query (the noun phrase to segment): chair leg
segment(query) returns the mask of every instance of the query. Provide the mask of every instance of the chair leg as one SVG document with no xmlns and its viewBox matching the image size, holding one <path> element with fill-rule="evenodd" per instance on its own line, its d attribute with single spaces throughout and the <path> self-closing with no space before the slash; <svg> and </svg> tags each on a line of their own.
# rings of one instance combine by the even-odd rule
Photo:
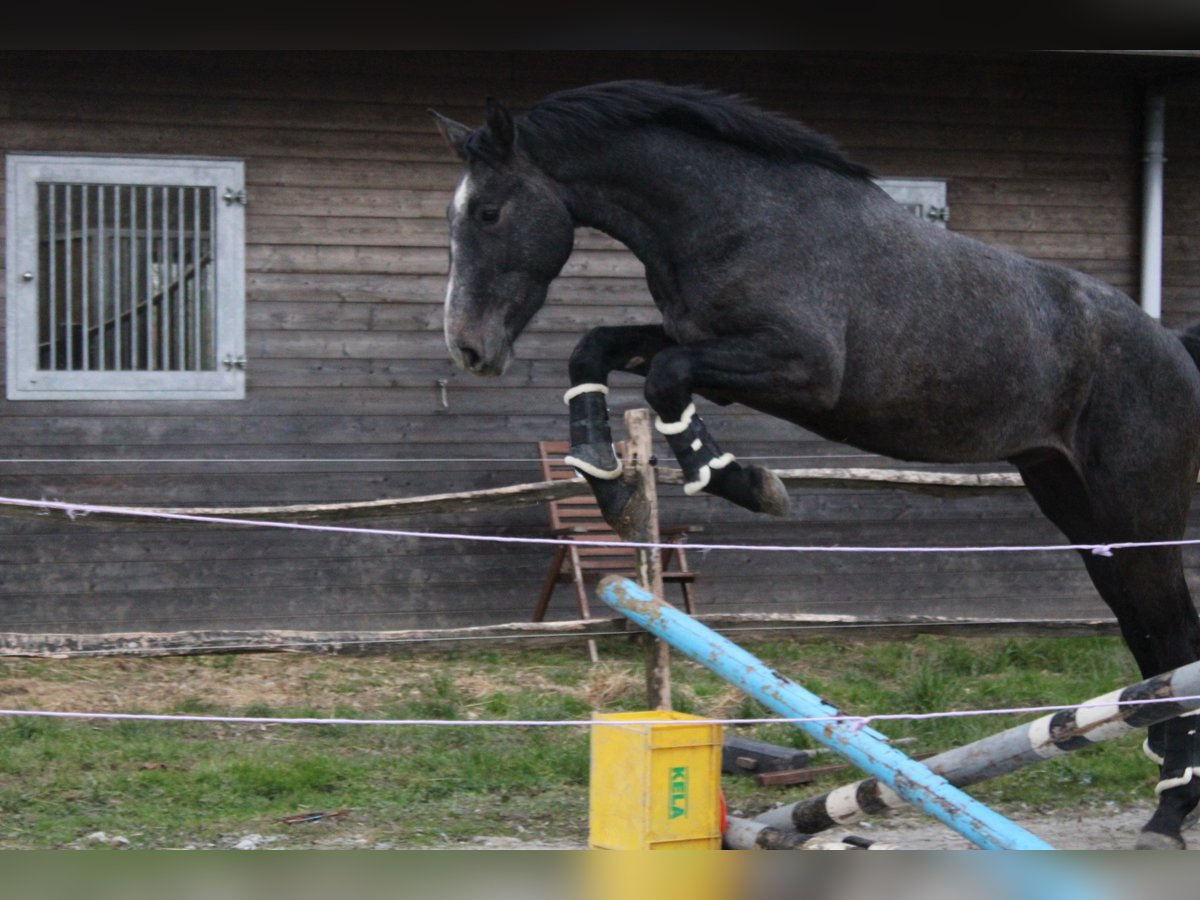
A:
<svg viewBox="0 0 1200 900">
<path fill-rule="evenodd" d="M 681 581 L 680 586 L 683 594 L 686 612 L 690 615 L 696 615 L 695 605 L 692 584 L 686 581 Z"/>
<path fill-rule="evenodd" d="M 587 596 L 586 585 L 582 573 L 581 565 L 577 548 L 572 545 L 569 549 L 572 566 L 572 571 L 578 607 L 581 618 L 586 620 L 591 618 Z M 599 658 L 595 639 L 588 639 L 587 643 L 588 647 L 589 657 L 592 663 L 599 663 Z"/>
<path fill-rule="evenodd" d="M 556 548 L 555 555 L 549 571 L 545 580 L 536 606 L 533 615 L 532 622 L 543 622 L 554 589 L 559 580 L 563 562 L 567 551 L 566 545 L 561 545 Z"/>
<path fill-rule="evenodd" d="M 695 615 L 696 613 L 693 589 L 692 585 L 690 581 L 685 580 L 680 582 L 680 586 L 684 597 L 685 609 L 689 615 Z M 678 554 L 679 566 L 679 571 L 686 574 L 690 572 L 687 562 L 685 551 L 681 543 L 676 549 Z"/>
</svg>

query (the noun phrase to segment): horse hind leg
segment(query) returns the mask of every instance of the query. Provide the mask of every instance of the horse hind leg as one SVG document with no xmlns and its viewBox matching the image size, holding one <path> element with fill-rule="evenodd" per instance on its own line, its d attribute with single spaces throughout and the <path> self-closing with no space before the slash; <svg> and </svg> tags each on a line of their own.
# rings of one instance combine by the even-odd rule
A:
<svg viewBox="0 0 1200 900">
<path fill-rule="evenodd" d="M 1200 659 L 1200 625 L 1183 572 L 1180 547 L 1117 549 L 1110 557 L 1083 551 L 1083 560 L 1094 585 L 1115 615 L 1125 641 L 1145 678 Z M 1026 484 L 1042 511 L 1063 531 L 1072 543 L 1097 544 L 1177 538 L 1183 531 L 1182 504 L 1155 501 L 1164 495 L 1161 485 L 1085 484 L 1065 458 L 1055 458 L 1019 468 Z M 1200 738 L 1196 716 L 1184 716 L 1149 727 L 1145 752 L 1160 766 L 1156 810 L 1138 836 L 1138 849 L 1184 849 L 1183 822 L 1200 802 Z M 1136 531 L 1129 525 L 1136 511 L 1143 524 Z M 1162 514 L 1153 513 L 1146 504 L 1153 504 Z M 1101 506 L 1094 498 L 1106 498 Z"/>
<path fill-rule="evenodd" d="M 786 489 L 776 475 L 764 467 L 738 463 L 733 454 L 722 451 L 697 413 L 694 403 L 689 402 L 674 421 L 665 421 L 662 415 L 657 416 L 655 427 L 664 437 L 681 466 L 685 478 L 684 491 L 690 496 L 703 492 L 719 496 L 752 511 L 778 516 L 787 515 L 790 502 Z"/>
<path fill-rule="evenodd" d="M 703 492 L 723 498 L 752 511 L 778 516 L 786 516 L 790 503 L 786 487 L 772 471 L 758 465 L 738 463 L 733 455 L 722 451 L 697 413 L 691 394 L 699 370 L 703 370 L 704 387 L 724 389 L 734 386 L 743 388 L 758 377 L 765 367 L 752 365 L 753 374 L 739 378 L 736 372 L 721 371 L 703 363 L 704 349 L 695 346 L 683 347 L 676 346 L 659 354 L 653 359 L 646 377 L 645 394 L 650 405 L 657 414 L 655 429 L 663 435 L 683 470 L 685 494 L 694 495 Z"/>
<path fill-rule="evenodd" d="M 1127 643 L 1132 647 L 1143 671 L 1158 674 L 1200 659 L 1200 627 L 1184 575 L 1180 547 L 1115 551 L 1130 598 L 1150 597 L 1129 625 L 1119 613 L 1118 618 Z M 1159 780 L 1156 786 L 1157 806 L 1138 838 L 1138 849 L 1184 849 L 1182 831 L 1185 820 L 1200 803 L 1200 720 L 1194 712 L 1149 727 L 1144 751 L 1159 767 Z M 1143 656 L 1154 661 L 1143 665 Z"/>
<path fill-rule="evenodd" d="M 1158 806 L 1138 837 L 1137 849 L 1185 849 L 1186 845 L 1182 835 L 1184 824 L 1200 802 L 1200 739 L 1197 735 L 1199 713 L 1193 712 L 1150 728 L 1144 752 L 1160 766 L 1160 779 L 1156 787 Z"/>
</svg>

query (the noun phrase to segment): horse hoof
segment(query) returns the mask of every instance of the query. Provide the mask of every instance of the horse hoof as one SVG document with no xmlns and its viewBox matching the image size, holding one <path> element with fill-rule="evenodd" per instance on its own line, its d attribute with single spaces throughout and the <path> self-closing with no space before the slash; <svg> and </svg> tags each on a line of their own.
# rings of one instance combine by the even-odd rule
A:
<svg viewBox="0 0 1200 900">
<path fill-rule="evenodd" d="M 573 467 L 581 474 L 602 480 L 614 480 L 620 478 L 623 473 L 623 465 L 616 457 L 612 444 L 594 443 L 572 446 L 563 459 L 564 463 Z"/>
<path fill-rule="evenodd" d="M 1151 831 L 1142 831 L 1139 836 L 1135 845 L 1135 850 L 1186 850 L 1186 845 L 1181 836 L 1173 836 Z"/>
<path fill-rule="evenodd" d="M 779 517 L 786 517 L 790 508 L 790 498 L 786 488 L 780 478 L 773 472 L 761 466 L 751 464 L 744 467 L 750 478 L 751 488 L 760 512 Z"/>
<path fill-rule="evenodd" d="M 756 465 L 742 465 L 735 462 L 725 467 L 712 471 L 710 480 L 699 483 L 697 487 L 707 493 L 727 500 L 753 512 L 786 517 L 790 504 L 788 494 L 781 480 L 772 471 Z M 692 492 L 688 486 L 685 491 Z"/>
</svg>

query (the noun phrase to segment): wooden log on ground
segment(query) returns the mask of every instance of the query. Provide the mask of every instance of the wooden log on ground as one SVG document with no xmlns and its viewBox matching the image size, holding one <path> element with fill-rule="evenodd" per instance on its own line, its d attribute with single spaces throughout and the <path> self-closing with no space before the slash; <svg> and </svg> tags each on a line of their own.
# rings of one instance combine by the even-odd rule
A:
<svg viewBox="0 0 1200 900">
<path fill-rule="evenodd" d="M 300 630 L 74 633 L 0 632 L 0 657 L 51 657 L 123 655 L 181 655 L 226 652 L 314 652 L 358 654 L 401 652 L 410 649 L 447 650 L 538 645 L 560 646 L 607 637 L 625 639 L 636 630 L 624 617 L 460 628 L 381 631 L 322 631 Z M 695 619 L 743 641 L 785 635 L 796 641 L 852 640 L 859 641 L 907 640 L 918 634 L 967 637 L 1107 636 L 1119 634 L 1115 620 L 1075 620 L 951 619 L 932 617 L 899 617 L 872 621 L 846 616 L 723 614 L 702 614 Z"/>
<path fill-rule="evenodd" d="M 785 747 L 742 737 L 738 735 L 727 734 L 723 739 L 721 771 L 727 774 L 755 774 L 798 770 L 808 767 L 813 755 L 808 751 Z"/>
<path fill-rule="evenodd" d="M 411 649 L 423 651 L 513 647 L 534 644 L 559 645 L 604 636 L 627 637 L 632 631 L 623 620 L 606 618 L 545 623 L 518 623 L 450 629 L 422 629 L 366 632 L 342 631 L 263 630 L 257 631 L 214 630 L 170 632 L 57 633 L 0 633 L 0 657 L 31 657 L 64 658 L 86 656 L 156 655 L 160 656 L 223 653 L 289 652 L 315 652 L 337 654 L 367 654 L 400 652 Z"/>
</svg>

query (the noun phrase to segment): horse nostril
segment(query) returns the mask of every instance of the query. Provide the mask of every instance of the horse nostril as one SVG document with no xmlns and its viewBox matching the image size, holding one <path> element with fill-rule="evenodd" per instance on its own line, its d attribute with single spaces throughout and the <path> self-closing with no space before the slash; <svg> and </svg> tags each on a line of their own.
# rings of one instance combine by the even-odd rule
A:
<svg viewBox="0 0 1200 900">
<path fill-rule="evenodd" d="M 464 345 L 459 345 L 458 349 L 463 361 L 468 368 L 473 370 L 477 368 L 481 360 L 480 354 L 472 348 Z"/>
</svg>

